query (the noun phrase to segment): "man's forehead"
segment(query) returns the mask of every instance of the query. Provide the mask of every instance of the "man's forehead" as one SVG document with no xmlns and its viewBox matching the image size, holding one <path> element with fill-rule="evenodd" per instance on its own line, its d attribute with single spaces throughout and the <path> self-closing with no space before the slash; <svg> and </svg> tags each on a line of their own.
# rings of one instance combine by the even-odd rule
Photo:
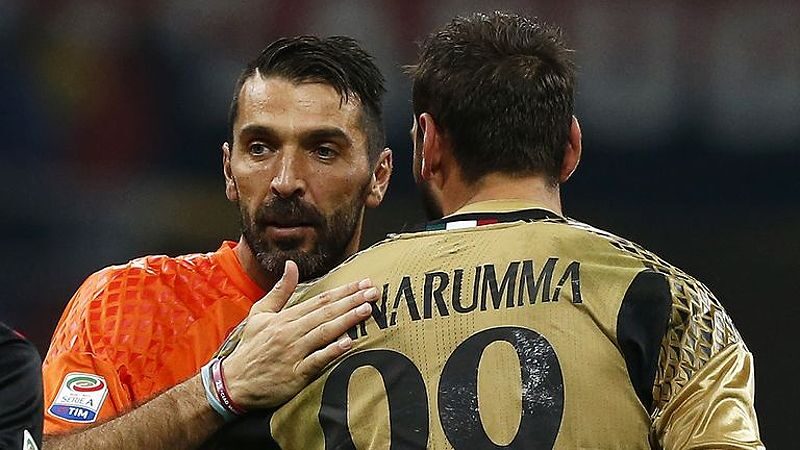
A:
<svg viewBox="0 0 800 450">
<path fill-rule="evenodd" d="M 313 112 L 324 110 L 330 113 L 351 114 L 360 112 L 361 104 L 357 96 L 340 94 L 333 86 L 322 81 L 310 80 L 303 80 L 297 81 L 278 76 L 263 77 L 257 72 L 253 76 L 247 79 L 243 85 L 239 96 L 241 105 L 248 107 L 264 107 L 268 106 L 283 107 L 296 107 Z"/>
<path fill-rule="evenodd" d="M 310 81 L 295 81 L 275 76 L 263 77 L 257 73 L 245 81 L 240 92 L 237 118 L 233 128 L 240 131 L 251 125 L 266 125 L 275 129 L 289 126 L 296 132 L 302 130 L 310 130 L 322 127 L 335 127 L 341 129 L 355 142 L 366 139 L 366 132 L 363 128 L 362 111 L 360 103 L 356 97 L 351 95 L 346 102 L 333 86 L 322 82 Z"/>
</svg>

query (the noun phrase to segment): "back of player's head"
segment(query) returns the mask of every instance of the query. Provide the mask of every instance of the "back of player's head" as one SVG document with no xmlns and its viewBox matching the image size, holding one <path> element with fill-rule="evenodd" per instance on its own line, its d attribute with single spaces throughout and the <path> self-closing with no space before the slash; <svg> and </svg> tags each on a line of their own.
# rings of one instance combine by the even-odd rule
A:
<svg viewBox="0 0 800 450">
<path fill-rule="evenodd" d="M 452 143 L 454 155 L 466 180 L 473 183 L 489 173 L 498 172 L 514 175 L 546 175 L 554 184 L 557 180 L 569 134 L 574 105 L 574 65 L 570 57 L 572 52 L 564 45 L 560 30 L 539 21 L 514 14 L 497 12 L 456 18 L 439 30 L 431 34 L 422 44 L 418 64 L 409 68 L 413 83 L 413 109 L 416 117 L 425 112 L 429 113 Z"/>
<path fill-rule="evenodd" d="M 281 38 L 271 43 L 253 60 L 249 63 L 237 81 L 229 112 L 229 122 L 230 142 L 233 143 L 233 126 L 238 114 L 238 105 L 239 95 L 245 82 L 257 74 L 263 77 L 281 77 L 293 82 L 319 82 L 332 86 L 345 102 L 356 98 L 362 106 L 362 121 L 368 140 L 370 161 L 374 161 L 385 145 L 385 133 L 382 121 L 382 99 L 385 92 L 384 78 L 370 55 L 354 39 L 343 36 L 334 36 L 323 38 L 312 36 L 299 36 L 288 38 Z"/>
</svg>

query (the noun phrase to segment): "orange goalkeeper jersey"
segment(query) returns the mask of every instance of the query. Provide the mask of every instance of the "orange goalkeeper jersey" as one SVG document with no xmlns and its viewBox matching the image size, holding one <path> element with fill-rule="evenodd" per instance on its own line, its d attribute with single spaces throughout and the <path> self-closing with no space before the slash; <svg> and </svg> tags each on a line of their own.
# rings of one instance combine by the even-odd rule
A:
<svg viewBox="0 0 800 450">
<path fill-rule="evenodd" d="M 217 252 L 205 254 L 195 254 L 177 257 L 150 256 L 134 260 L 125 265 L 108 267 L 90 276 L 79 289 L 67 306 L 56 329 L 43 366 L 43 376 L 46 414 L 44 430 L 46 434 L 60 433 L 82 425 L 112 418 L 192 376 L 208 361 L 230 330 L 246 316 L 253 303 L 264 295 L 264 291 L 247 276 L 236 256 L 233 242 L 224 242 Z"/>
</svg>

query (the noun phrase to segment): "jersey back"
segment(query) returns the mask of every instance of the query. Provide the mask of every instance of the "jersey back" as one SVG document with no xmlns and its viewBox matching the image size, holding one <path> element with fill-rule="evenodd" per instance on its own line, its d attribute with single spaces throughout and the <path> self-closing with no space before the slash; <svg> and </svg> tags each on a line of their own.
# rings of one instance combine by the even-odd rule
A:
<svg viewBox="0 0 800 450">
<path fill-rule="evenodd" d="M 593 228 L 532 209 L 529 219 L 478 226 L 480 221 L 497 222 L 496 215 L 479 215 L 448 230 L 400 234 L 360 253 L 292 299 L 294 304 L 333 287 L 368 276 L 382 292 L 370 319 L 348 332 L 355 339 L 354 349 L 329 367 L 321 376 L 271 417 L 271 434 L 283 448 L 325 449 L 334 448 L 443 448 L 466 449 L 501 448 L 552 449 L 595 448 L 649 448 L 653 418 L 674 393 L 656 390 L 655 380 L 675 377 L 668 365 L 673 359 L 662 349 L 676 309 L 676 289 L 683 284 L 672 267 L 630 243 Z M 714 347 L 705 358 L 740 339 L 723 312 L 709 328 L 718 334 L 705 342 Z"/>
</svg>

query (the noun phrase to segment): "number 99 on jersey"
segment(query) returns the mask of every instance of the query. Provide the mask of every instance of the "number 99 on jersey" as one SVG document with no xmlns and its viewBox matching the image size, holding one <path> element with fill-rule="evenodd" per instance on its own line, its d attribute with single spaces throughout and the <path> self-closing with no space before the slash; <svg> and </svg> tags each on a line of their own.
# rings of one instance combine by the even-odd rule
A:
<svg viewBox="0 0 800 450">
<path fill-rule="evenodd" d="M 340 362 L 330 373 L 323 387 L 319 419 L 323 432 L 326 449 L 356 449 L 350 428 L 348 406 L 348 390 L 351 378 L 356 370 L 363 367 L 373 367 L 383 379 L 388 407 L 390 431 L 390 450 L 420 449 L 428 447 L 430 435 L 430 414 L 438 414 L 444 436 L 455 450 L 510 449 L 552 449 L 561 423 L 564 401 L 563 377 L 556 353 L 551 344 L 536 331 L 521 327 L 497 327 L 479 331 L 461 342 L 447 359 L 439 376 L 437 392 L 438 411 L 430 411 L 428 389 L 420 371 L 410 359 L 401 353 L 390 349 L 365 350 L 351 355 Z M 506 444 L 497 444 L 486 431 L 479 406 L 479 367 L 483 355 L 488 346 L 497 342 L 505 342 L 511 345 L 519 358 L 520 376 L 521 413 L 516 433 Z M 482 405 L 492 402 L 495 397 L 489 396 L 480 400 Z"/>
</svg>

